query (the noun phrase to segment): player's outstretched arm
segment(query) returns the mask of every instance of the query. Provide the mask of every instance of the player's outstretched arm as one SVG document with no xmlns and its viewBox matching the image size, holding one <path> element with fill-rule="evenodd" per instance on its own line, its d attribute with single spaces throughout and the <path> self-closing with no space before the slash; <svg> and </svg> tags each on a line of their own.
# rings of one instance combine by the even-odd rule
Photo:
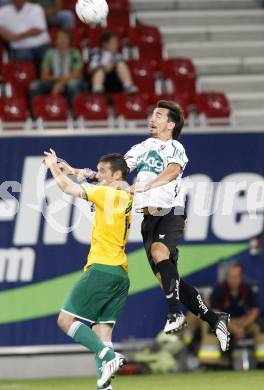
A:
<svg viewBox="0 0 264 390">
<path fill-rule="evenodd" d="M 97 172 L 94 171 L 88 168 L 80 169 L 71 167 L 68 163 L 64 162 L 60 162 L 58 165 L 62 172 L 63 173 L 66 175 L 72 175 L 77 177 L 78 181 L 80 181 L 80 182 L 86 179 L 90 181 L 91 182 L 97 182 Z"/>
<path fill-rule="evenodd" d="M 154 179 L 148 183 L 144 185 L 145 186 L 135 184 L 131 189 L 131 192 L 144 192 L 157 187 L 165 185 L 174 180 L 179 176 L 182 171 L 182 167 L 178 164 L 170 164 L 167 168 Z"/>
<path fill-rule="evenodd" d="M 64 174 L 60 168 L 58 163 L 57 162 L 57 158 L 56 154 L 54 150 L 50 149 L 50 151 L 48 152 L 44 152 L 45 158 L 44 156 L 44 160 L 47 166 L 50 170 L 55 180 L 60 189 L 65 193 L 74 197 L 79 197 L 85 199 L 87 198 L 84 190 L 81 185 L 77 184 L 71 180 Z"/>
</svg>

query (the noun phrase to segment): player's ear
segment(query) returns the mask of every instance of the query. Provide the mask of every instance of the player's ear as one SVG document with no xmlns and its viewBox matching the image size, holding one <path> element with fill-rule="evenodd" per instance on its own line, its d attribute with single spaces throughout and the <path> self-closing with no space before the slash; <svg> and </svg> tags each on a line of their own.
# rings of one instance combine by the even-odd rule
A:
<svg viewBox="0 0 264 390">
<path fill-rule="evenodd" d="M 170 121 L 168 124 L 169 130 L 173 131 L 176 125 L 175 122 Z"/>
<path fill-rule="evenodd" d="M 116 181 L 117 179 L 117 181 L 122 179 L 122 171 L 120 170 L 118 170 L 114 172 L 113 176 Z"/>
</svg>

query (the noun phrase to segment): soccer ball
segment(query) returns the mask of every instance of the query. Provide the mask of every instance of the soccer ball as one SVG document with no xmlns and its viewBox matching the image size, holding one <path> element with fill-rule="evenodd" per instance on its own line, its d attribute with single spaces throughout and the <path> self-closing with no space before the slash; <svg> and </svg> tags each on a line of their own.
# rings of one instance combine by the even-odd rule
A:
<svg viewBox="0 0 264 390">
<path fill-rule="evenodd" d="M 107 17 L 109 10 L 108 3 L 104 0 L 78 0 L 75 7 L 76 13 L 78 17 L 83 23 L 88 24 L 99 24 L 105 21 Z"/>
</svg>

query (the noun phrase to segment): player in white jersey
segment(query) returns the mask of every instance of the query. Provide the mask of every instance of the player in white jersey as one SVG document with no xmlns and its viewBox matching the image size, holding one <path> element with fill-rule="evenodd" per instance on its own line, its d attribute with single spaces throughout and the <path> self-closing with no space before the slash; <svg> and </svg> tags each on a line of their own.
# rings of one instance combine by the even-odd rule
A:
<svg viewBox="0 0 264 390">
<path fill-rule="evenodd" d="M 160 101 L 154 110 L 150 121 L 149 128 L 151 138 L 133 147 L 126 153 L 125 158 L 130 171 L 137 169 L 138 173 L 136 183 L 132 189 L 136 194 L 135 201 L 144 215 L 141 229 L 144 245 L 152 270 L 159 280 L 165 294 L 169 312 L 164 332 L 169 333 L 179 331 L 186 323 L 185 317 L 181 310 L 180 303 L 184 303 L 191 312 L 200 317 L 209 324 L 219 340 L 223 351 L 227 350 L 229 345 L 229 333 L 227 327 L 229 315 L 225 313 L 216 314 L 209 309 L 202 300 L 200 294 L 191 286 L 182 280 L 179 276 L 177 267 L 178 253 L 177 245 L 183 234 L 185 223 L 185 193 L 181 181 L 182 175 L 188 161 L 183 145 L 178 141 L 184 122 L 183 112 L 179 106 L 173 102 L 165 101 Z M 68 173 L 85 176 L 91 180 L 96 179 L 96 173 L 88 169 L 83 170 L 68 168 Z"/>
</svg>

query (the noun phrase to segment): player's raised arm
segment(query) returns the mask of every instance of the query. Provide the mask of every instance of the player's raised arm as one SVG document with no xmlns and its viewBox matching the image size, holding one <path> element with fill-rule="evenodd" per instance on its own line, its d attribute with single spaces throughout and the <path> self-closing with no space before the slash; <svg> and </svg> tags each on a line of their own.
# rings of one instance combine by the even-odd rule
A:
<svg viewBox="0 0 264 390">
<path fill-rule="evenodd" d="M 165 185 L 174 180 L 182 173 L 182 167 L 178 164 L 173 164 L 175 163 L 171 164 L 161 173 L 154 179 L 148 183 L 143 185 L 141 184 L 137 184 L 137 183 L 131 187 L 131 192 L 145 192 L 151 189 Z"/>
<path fill-rule="evenodd" d="M 74 182 L 67 177 L 63 172 L 59 166 L 57 162 L 57 158 L 56 154 L 54 150 L 50 149 L 50 151 L 48 152 L 44 152 L 45 158 L 44 156 L 44 160 L 47 166 L 50 170 L 57 184 L 61 190 L 65 193 L 74 197 L 79 197 L 83 199 L 87 199 L 86 193 L 82 186 Z"/>
<path fill-rule="evenodd" d="M 98 180 L 98 176 L 97 172 L 92 170 L 88 168 L 81 169 L 79 168 L 74 168 L 67 163 L 65 162 L 60 162 L 58 165 L 61 170 L 63 174 L 67 175 L 71 175 L 76 176 L 78 181 L 82 181 L 86 179 L 91 182 L 97 182 Z"/>
</svg>

